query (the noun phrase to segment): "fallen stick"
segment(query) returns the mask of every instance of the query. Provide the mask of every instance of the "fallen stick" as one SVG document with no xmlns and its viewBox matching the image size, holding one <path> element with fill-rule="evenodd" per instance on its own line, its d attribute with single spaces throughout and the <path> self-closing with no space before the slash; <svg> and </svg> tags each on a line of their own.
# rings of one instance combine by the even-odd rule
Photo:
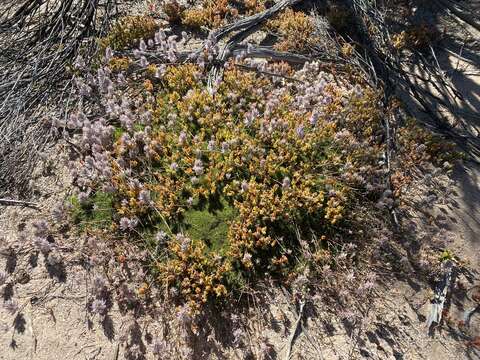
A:
<svg viewBox="0 0 480 360">
<path fill-rule="evenodd" d="M 255 67 L 245 65 L 241 64 L 235 64 L 236 67 L 247 70 L 256 72 L 256 73 L 270 76 L 275 77 L 277 77 L 294 82 L 298 82 L 303 83 L 303 81 L 292 77 L 281 75 L 283 74 L 272 73 L 274 72 L 264 71 L 260 70 Z"/>
<path fill-rule="evenodd" d="M 289 360 L 291 356 L 291 352 L 293 347 L 294 340 L 296 339 L 297 335 L 297 333 L 299 329 L 303 315 L 303 314 L 305 303 L 303 299 L 300 303 L 300 307 L 297 319 L 294 327 L 289 339 L 288 345 L 288 349 L 285 358 L 285 360 Z"/>
<path fill-rule="evenodd" d="M 258 58 L 269 59 L 277 61 L 283 61 L 294 64 L 303 64 L 312 61 L 314 58 L 307 56 L 289 52 L 277 51 L 268 46 L 257 46 L 253 45 L 249 47 L 247 53 L 247 46 L 245 45 L 237 44 L 231 52 L 224 58 L 226 59 L 240 55 L 244 56 L 246 58 Z M 151 64 L 176 64 L 174 63 L 166 63 L 162 58 L 161 54 L 151 51 L 140 52 L 139 50 L 138 54 L 144 56 Z M 189 62 L 195 62 L 196 58 L 195 57 L 198 52 L 198 49 L 193 51 L 183 51 L 176 54 L 177 56 L 178 63 Z M 134 71 L 143 71 L 143 68 L 137 64 L 132 64 L 131 66 Z M 118 52 L 118 55 L 126 56 L 131 54 L 131 51 L 125 51 L 121 52 Z M 215 59 L 218 63 L 223 64 L 226 60 Z"/>
<path fill-rule="evenodd" d="M 387 170 L 388 171 L 387 175 L 387 179 L 388 187 L 392 193 L 392 197 L 394 200 L 394 195 L 393 191 L 391 171 L 391 158 L 393 154 L 393 147 L 392 145 L 393 141 L 391 137 L 391 129 L 389 120 L 389 116 L 386 116 L 385 120 L 386 136 L 386 145 L 385 155 Z M 389 209 L 391 214 L 392 220 L 396 231 L 398 231 L 399 227 L 398 217 L 394 205 Z"/>
<path fill-rule="evenodd" d="M 0 199 L 0 205 L 11 206 L 23 206 L 36 208 L 39 206 L 35 203 L 26 201 L 10 199 Z"/>
<path fill-rule="evenodd" d="M 270 59 L 278 61 L 283 61 L 295 64 L 303 64 L 307 62 L 312 61 L 311 57 L 294 53 L 277 51 L 270 47 L 264 46 L 250 46 L 246 52 L 247 47 L 242 45 L 237 45 L 232 52 L 233 56 L 239 55 L 243 52 L 245 52 L 245 58 L 263 58 Z"/>
<path fill-rule="evenodd" d="M 264 11 L 241 20 L 231 25 L 226 26 L 213 33 L 212 37 L 216 43 L 228 34 L 234 31 L 240 30 L 228 40 L 220 52 L 217 60 L 221 63 L 224 63 L 231 55 L 234 49 L 244 40 L 249 36 L 259 30 L 264 22 L 276 15 L 279 12 L 286 8 L 302 2 L 304 0 L 284 0 L 280 1 L 270 8 Z M 209 89 L 211 85 L 216 82 L 216 79 L 222 77 L 222 68 L 217 65 L 211 69 L 209 79 Z"/>
<path fill-rule="evenodd" d="M 219 41 L 230 33 L 235 31 L 244 30 L 249 28 L 253 25 L 256 26 L 262 23 L 280 11 L 290 6 L 292 6 L 304 0 L 283 0 L 276 3 L 276 4 L 262 12 L 252 15 L 232 24 L 227 25 L 213 32 L 212 37 L 216 43 Z"/>
<path fill-rule="evenodd" d="M 427 319 L 427 329 L 431 334 L 436 326 L 440 325 L 444 311 L 444 307 L 450 287 L 453 281 L 455 268 L 452 261 L 447 261 L 441 266 L 444 270 L 444 276 L 442 280 L 436 287 L 435 292 L 435 296 L 433 300 L 431 305 L 431 309 Z"/>
<path fill-rule="evenodd" d="M 480 31 L 480 22 L 479 17 L 474 15 L 468 14 L 464 12 L 457 8 L 455 4 L 454 4 L 450 1 L 443 0 L 439 0 L 439 3 L 449 10 L 456 17 L 472 27 L 478 31 Z"/>
</svg>

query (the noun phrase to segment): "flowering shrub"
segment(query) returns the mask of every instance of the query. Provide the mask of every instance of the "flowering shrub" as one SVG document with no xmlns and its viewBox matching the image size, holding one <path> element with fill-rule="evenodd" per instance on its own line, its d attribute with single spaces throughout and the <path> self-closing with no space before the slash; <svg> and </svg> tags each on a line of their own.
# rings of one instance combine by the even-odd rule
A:
<svg viewBox="0 0 480 360">
<path fill-rule="evenodd" d="M 309 46 L 314 44 L 317 39 L 312 35 L 314 31 L 314 26 L 312 20 L 303 12 L 293 10 L 289 8 L 267 23 L 267 27 L 271 30 L 277 33 L 281 40 L 273 46 L 278 50 L 282 51 L 305 52 Z"/>
<path fill-rule="evenodd" d="M 83 77 L 76 79 L 81 107 L 68 120 L 67 127 L 77 133 L 75 141 L 82 153 L 82 165 L 74 174 L 79 191 L 71 211 L 74 220 L 95 235 L 138 243 L 149 256 L 150 270 L 173 298 L 182 299 L 194 310 L 214 298 L 222 298 L 261 274 L 288 275 L 303 254 L 308 252 L 309 261 L 325 268 L 332 260 L 329 243 L 341 241 L 341 233 L 351 238 L 362 208 L 393 207 L 392 192 L 387 188 L 382 160 L 385 151 L 380 94 L 362 84 L 352 85 L 323 72 L 319 63 L 309 63 L 296 72 L 284 64 L 265 65 L 268 74 L 277 71 L 290 74 L 288 82 L 259 73 L 242 71 L 232 59 L 225 66 L 222 80 L 208 85 L 208 62 L 216 48 L 207 46 L 194 63 L 175 64 L 179 46 L 185 41 L 160 31 L 151 39 L 141 39 L 133 57 L 117 58 L 111 49 L 107 47 L 105 64 L 95 71 L 82 67 Z M 158 63 L 150 64 L 145 56 L 153 49 Z M 91 310 L 100 314 L 104 311 L 103 303 L 95 302 Z M 411 130 L 406 127 L 404 137 L 406 148 Z M 94 105 L 89 114 L 85 113 L 90 104 Z"/>
<path fill-rule="evenodd" d="M 207 26 L 213 28 L 221 26 L 224 20 L 227 15 L 231 15 L 231 11 L 228 7 L 228 0 L 223 0 L 221 1 L 205 1 L 202 7 L 198 8 L 192 8 L 185 11 L 183 15 L 182 23 L 187 26 L 194 28 L 199 28 L 203 26 Z"/>
<path fill-rule="evenodd" d="M 222 0 L 218 1 L 214 0 L 203 0 L 199 7 L 190 8 L 184 11 L 182 15 L 182 24 L 194 28 L 206 27 L 211 28 L 216 28 L 224 25 L 228 20 L 236 18 L 240 14 L 246 14 L 248 15 L 262 11 L 265 9 L 265 0 L 252 0 L 236 1 Z"/>
<path fill-rule="evenodd" d="M 102 52 L 108 47 L 114 50 L 121 50 L 135 45 L 139 39 L 152 37 L 158 28 L 158 26 L 153 18 L 146 16 L 129 16 L 119 19 L 114 25 L 106 37 L 100 39 L 99 41 Z"/>
</svg>

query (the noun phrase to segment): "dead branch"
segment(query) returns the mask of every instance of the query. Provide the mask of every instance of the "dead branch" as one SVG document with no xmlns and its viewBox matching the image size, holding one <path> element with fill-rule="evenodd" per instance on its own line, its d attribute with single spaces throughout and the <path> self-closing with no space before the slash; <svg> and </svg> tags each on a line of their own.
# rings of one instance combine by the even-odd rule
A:
<svg viewBox="0 0 480 360">
<path fill-rule="evenodd" d="M 456 4 L 448 0 L 438 0 L 439 3 L 450 11 L 453 15 L 474 28 L 479 31 L 480 31 L 480 23 L 479 18 L 469 14 L 459 9 Z"/>
<path fill-rule="evenodd" d="M 304 310 L 305 302 L 305 300 L 301 300 L 298 314 L 297 319 L 293 328 L 289 338 L 287 352 L 285 356 L 285 360 L 289 360 L 290 359 L 294 341 L 298 335 L 298 333 L 302 319 Z"/>
<path fill-rule="evenodd" d="M 119 344 L 118 342 L 115 346 L 114 352 L 113 355 L 112 360 L 118 360 L 119 352 Z"/>
<path fill-rule="evenodd" d="M 92 54 L 96 46 L 93 36 L 100 36 L 106 31 L 116 0 L 106 0 L 101 4 L 100 0 L 37 0 L 33 1 L 11 1 L 1 5 L 0 28 L 0 92 L 0 167 L 0 193 L 27 193 L 29 176 L 39 154 L 51 137 L 48 124 L 44 121 L 46 111 L 52 103 L 61 112 L 68 112 L 68 106 L 57 106 L 67 104 L 71 91 L 71 74 L 67 69 L 81 49 L 86 54 Z"/>
<path fill-rule="evenodd" d="M 442 280 L 438 284 L 435 290 L 435 296 L 432 302 L 430 312 L 427 319 L 427 328 L 431 334 L 434 329 L 434 327 L 439 325 L 441 322 L 445 304 L 447 299 L 448 294 L 455 275 L 455 267 L 452 261 L 446 261 L 441 265 L 444 271 L 444 275 Z"/>
<path fill-rule="evenodd" d="M 286 8 L 302 2 L 304 0 L 284 0 L 280 1 L 270 8 L 264 11 L 241 20 L 231 25 L 228 25 L 213 34 L 213 39 L 217 42 L 230 33 L 234 31 L 240 31 L 232 36 L 219 53 L 218 60 L 220 64 L 224 63 L 229 57 L 231 57 L 238 45 L 248 37 L 259 29 L 265 21 L 271 18 L 279 12 Z M 222 76 L 222 68 L 218 64 L 211 69 L 209 76 L 209 87 L 220 77 Z"/>
<path fill-rule="evenodd" d="M 276 61 L 282 61 L 294 64 L 303 64 L 313 60 L 313 58 L 308 56 L 293 53 L 289 52 L 282 52 L 274 50 L 270 47 L 264 46 L 248 46 L 248 50 L 246 45 L 236 45 L 232 52 L 232 56 L 244 54 L 246 58 L 259 58 L 270 59 Z"/>
<path fill-rule="evenodd" d="M 258 69 L 255 67 L 249 66 L 242 64 L 235 64 L 236 67 L 250 71 L 253 71 L 259 74 L 267 75 L 272 77 L 275 78 L 281 78 L 289 81 L 302 83 L 303 81 L 298 79 L 280 74 L 275 73 L 267 71 L 263 71 Z"/>
<path fill-rule="evenodd" d="M 242 44 L 238 44 L 227 58 L 241 56 L 247 58 L 269 59 L 270 60 L 287 62 L 293 64 L 303 64 L 312 60 L 315 58 L 299 54 L 288 52 L 277 51 L 268 46 L 249 46 L 247 52 L 247 46 Z M 151 64 L 166 64 L 163 54 L 157 53 L 151 50 L 148 50 L 143 52 L 137 50 L 137 54 L 144 56 Z M 182 51 L 176 54 L 179 63 L 183 63 L 192 62 L 196 59 L 195 55 L 200 51 L 197 49 L 193 51 Z M 118 56 L 132 55 L 132 51 L 120 51 L 116 53 Z M 133 64 L 132 68 L 136 70 L 141 70 L 140 66 Z M 218 59 L 213 60 L 219 65 L 225 62 Z"/>
<path fill-rule="evenodd" d="M 392 158 L 394 150 L 393 151 L 394 145 L 394 135 L 393 137 L 389 116 L 387 115 L 385 119 L 386 144 L 385 157 L 386 164 L 387 170 L 387 185 L 391 192 L 392 190 L 392 199 L 394 196 L 391 178 L 392 170 Z M 392 222 L 396 230 L 400 229 L 399 228 L 399 223 L 397 214 L 394 206 L 391 207 L 390 212 L 392 218 Z"/>
<path fill-rule="evenodd" d="M 251 33 L 252 28 L 256 28 L 267 20 L 286 8 L 302 2 L 304 0 L 281 0 L 274 5 L 268 9 L 264 11 L 245 18 L 238 21 L 232 24 L 227 25 L 217 30 L 212 33 L 211 38 L 217 43 L 229 34 L 236 31 L 242 31 L 243 34 L 247 33 Z"/>
<path fill-rule="evenodd" d="M 0 205 L 11 206 L 23 206 L 27 207 L 38 208 L 38 204 L 31 202 L 19 200 L 7 199 L 0 199 Z"/>
</svg>

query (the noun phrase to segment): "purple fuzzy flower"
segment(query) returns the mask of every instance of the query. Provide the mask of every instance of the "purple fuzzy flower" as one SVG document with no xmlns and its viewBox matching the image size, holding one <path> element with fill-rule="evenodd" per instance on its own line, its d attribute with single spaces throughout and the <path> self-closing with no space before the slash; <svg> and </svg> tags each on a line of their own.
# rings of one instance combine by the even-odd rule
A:
<svg viewBox="0 0 480 360">
<path fill-rule="evenodd" d="M 229 147 L 229 146 L 228 142 L 222 142 L 221 147 L 221 152 L 224 153 L 228 151 Z"/>
<path fill-rule="evenodd" d="M 32 225 L 34 229 L 34 235 L 38 237 L 46 237 L 48 234 L 49 229 L 48 224 L 45 220 L 41 219 L 40 220 L 34 221 L 32 224 Z"/>
<path fill-rule="evenodd" d="M 80 70 L 84 69 L 86 66 L 86 64 L 82 56 L 79 55 L 75 61 L 74 64 L 75 67 Z"/>
<path fill-rule="evenodd" d="M 140 65 L 142 68 L 146 68 L 147 67 L 149 63 L 147 59 L 143 56 L 141 56 L 140 61 Z"/>
<path fill-rule="evenodd" d="M 92 282 L 92 286 L 91 291 L 96 297 L 101 297 L 106 292 L 107 288 L 107 282 L 105 278 L 99 275 L 95 276 Z"/>
<path fill-rule="evenodd" d="M 91 305 L 91 311 L 96 314 L 100 315 L 104 315 L 106 311 L 107 307 L 105 300 L 101 299 L 97 299 L 93 301 Z"/>
<path fill-rule="evenodd" d="M 215 148 L 215 142 L 213 139 L 209 141 L 207 147 L 207 148 L 209 151 L 213 151 Z"/>
<path fill-rule="evenodd" d="M 123 216 L 120 220 L 119 225 L 120 229 L 124 231 L 131 230 L 133 230 L 136 226 L 138 224 L 138 220 L 136 219 L 131 219 L 124 217 Z"/>
<path fill-rule="evenodd" d="M 170 166 L 171 170 L 176 171 L 177 171 L 179 167 L 177 163 L 175 162 L 173 162 Z"/>
<path fill-rule="evenodd" d="M 355 85 L 355 87 L 353 89 L 353 93 L 355 97 L 361 97 L 363 95 L 363 91 L 361 87 L 359 85 Z"/>
<path fill-rule="evenodd" d="M 144 40 L 142 39 L 141 38 L 139 45 L 139 49 L 141 52 L 145 52 L 147 50 L 147 46 Z"/>
<path fill-rule="evenodd" d="M 60 255 L 57 254 L 53 252 L 50 252 L 47 258 L 47 263 L 48 265 L 53 267 L 58 265 L 61 263 L 61 259 Z"/>
<path fill-rule="evenodd" d="M 164 77 L 166 70 L 166 66 L 162 64 L 163 65 L 158 66 L 155 73 L 155 77 L 159 79 Z"/>
<path fill-rule="evenodd" d="M 204 172 L 203 164 L 201 160 L 200 159 L 196 159 L 194 164 L 193 168 L 192 168 L 196 175 L 199 176 L 203 174 Z"/>
<path fill-rule="evenodd" d="M 49 253 L 52 249 L 52 244 L 42 237 L 35 237 L 33 241 L 33 245 L 40 251 L 44 254 L 45 254 Z"/>
<path fill-rule="evenodd" d="M 179 136 L 178 141 L 178 142 L 180 145 L 184 145 L 186 142 L 187 138 L 187 134 L 183 131 L 182 131 Z"/>
<path fill-rule="evenodd" d="M 107 47 L 105 51 L 105 61 L 108 62 L 112 59 L 113 55 L 113 52 L 111 48 L 109 47 Z"/>
<path fill-rule="evenodd" d="M 311 125 L 314 126 L 316 126 L 317 123 L 319 118 L 319 113 L 317 111 L 313 111 L 311 116 L 309 120 Z"/>
<path fill-rule="evenodd" d="M 305 135 L 304 127 L 303 125 L 299 125 L 296 130 L 296 132 L 297 136 L 301 139 L 303 139 Z"/>
<path fill-rule="evenodd" d="M 233 333 L 233 344 L 238 347 L 239 346 L 241 345 L 243 337 L 243 332 L 241 328 L 237 328 Z"/>
<path fill-rule="evenodd" d="M 89 197 L 88 193 L 84 192 L 80 192 L 77 197 L 80 204 L 84 204 L 88 201 L 88 197 Z"/>
<path fill-rule="evenodd" d="M 147 190 L 141 190 L 138 197 L 139 201 L 143 204 L 145 204 L 147 205 L 151 203 L 151 199 L 150 192 Z"/>
<path fill-rule="evenodd" d="M 64 203 L 62 202 L 58 202 L 54 207 L 52 211 L 52 216 L 56 221 L 60 222 L 64 220 L 66 215 L 66 210 L 67 210 Z"/>
<path fill-rule="evenodd" d="M 164 31 L 163 30 L 159 30 L 156 34 L 155 32 L 155 40 L 156 44 L 160 44 L 166 40 L 166 35 Z"/>
<path fill-rule="evenodd" d="M 160 357 L 164 355 L 167 351 L 167 345 L 165 341 L 164 340 L 156 339 L 155 339 L 153 343 L 153 347 L 152 350 L 153 354 Z"/>
<path fill-rule="evenodd" d="M 163 243 L 167 240 L 168 236 L 164 231 L 160 231 L 156 234 L 155 239 L 158 243 Z"/>
</svg>

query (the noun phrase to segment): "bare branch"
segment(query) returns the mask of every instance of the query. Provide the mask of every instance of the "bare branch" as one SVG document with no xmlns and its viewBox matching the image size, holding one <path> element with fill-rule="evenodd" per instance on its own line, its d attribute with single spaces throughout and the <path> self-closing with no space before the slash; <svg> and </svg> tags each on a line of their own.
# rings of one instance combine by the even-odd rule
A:
<svg viewBox="0 0 480 360">
<path fill-rule="evenodd" d="M 0 199 L 0 205 L 11 206 L 23 206 L 36 208 L 39 206 L 35 203 L 26 201 L 10 199 Z"/>
</svg>

